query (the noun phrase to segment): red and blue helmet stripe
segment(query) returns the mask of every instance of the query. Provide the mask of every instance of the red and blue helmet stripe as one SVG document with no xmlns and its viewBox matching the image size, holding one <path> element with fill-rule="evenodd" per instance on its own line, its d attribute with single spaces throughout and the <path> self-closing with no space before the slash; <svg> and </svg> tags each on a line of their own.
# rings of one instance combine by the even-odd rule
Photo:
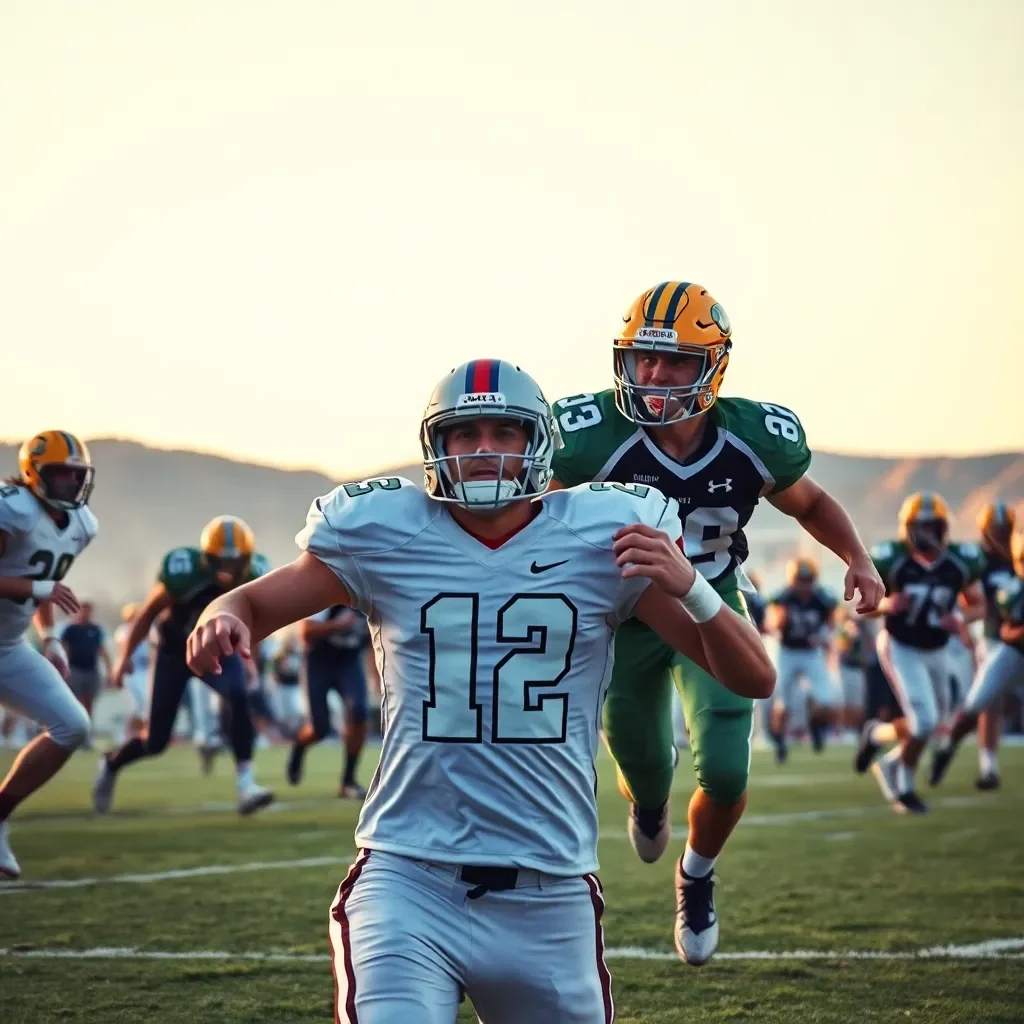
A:
<svg viewBox="0 0 1024 1024">
<path fill-rule="evenodd" d="M 499 380 L 500 360 L 486 359 L 480 359 L 468 363 L 466 367 L 465 384 L 465 393 L 494 393 L 499 391 Z"/>
</svg>

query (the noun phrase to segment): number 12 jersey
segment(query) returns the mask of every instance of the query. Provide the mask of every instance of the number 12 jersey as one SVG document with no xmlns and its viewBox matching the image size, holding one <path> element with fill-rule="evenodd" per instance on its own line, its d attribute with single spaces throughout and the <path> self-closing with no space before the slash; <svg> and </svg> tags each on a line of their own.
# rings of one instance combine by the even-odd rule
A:
<svg viewBox="0 0 1024 1024">
<path fill-rule="evenodd" d="M 614 532 L 637 521 L 665 531 L 677 542 L 681 533 L 676 503 L 649 487 L 601 483 L 545 494 L 538 516 L 494 550 L 461 528 L 445 507 L 404 479 L 392 478 L 342 486 L 313 504 L 297 543 L 336 572 L 369 622 L 382 689 L 383 751 L 357 826 L 356 843 L 362 847 L 446 863 L 529 868 L 567 876 L 597 871 L 596 755 L 601 707 L 611 674 L 613 630 L 629 616 L 650 581 L 644 578 L 622 579 L 612 548 Z"/>
</svg>

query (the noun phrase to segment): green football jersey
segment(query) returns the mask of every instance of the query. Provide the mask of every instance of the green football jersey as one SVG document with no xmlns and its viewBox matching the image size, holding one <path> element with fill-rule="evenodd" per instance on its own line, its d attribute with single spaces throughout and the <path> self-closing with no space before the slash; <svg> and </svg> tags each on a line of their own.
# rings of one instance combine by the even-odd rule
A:
<svg viewBox="0 0 1024 1024">
<path fill-rule="evenodd" d="M 653 485 L 679 502 L 684 553 L 707 580 L 720 580 L 746 559 L 748 547 L 743 530 L 761 497 L 787 489 L 805 474 L 812 459 L 802 427 L 794 412 L 779 406 L 737 398 L 719 398 L 706 415 L 709 422 L 699 448 L 681 464 L 660 449 L 647 429 L 624 418 L 616 407 L 613 389 L 595 395 L 583 394 L 560 399 L 551 407 L 565 447 L 555 453 L 553 463 L 554 477 L 566 487 L 596 480 Z"/>
<path fill-rule="evenodd" d="M 206 564 L 199 548 L 181 547 L 171 550 L 163 560 L 157 578 L 171 596 L 171 607 L 160 623 L 161 636 L 168 640 L 182 640 L 191 631 L 202 612 L 214 599 L 232 588 L 223 586 Z M 251 557 L 248 571 L 240 582 L 248 582 L 270 572 L 269 562 L 264 555 L 256 553 Z"/>
<path fill-rule="evenodd" d="M 944 647 L 950 635 L 939 626 L 939 621 L 956 607 L 958 595 L 972 583 L 982 577 L 985 567 L 984 555 L 977 545 L 969 543 L 950 543 L 935 561 L 926 565 L 914 558 L 905 542 L 891 541 L 876 545 L 871 551 L 872 559 L 886 587 L 886 595 L 904 592 L 910 601 L 903 611 L 885 616 L 885 629 L 899 642 L 918 649 L 931 650 Z"/>
<path fill-rule="evenodd" d="M 1024 625 L 1024 580 L 1014 575 L 1005 585 L 996 592 L 995 603 L 1001 622 L 1014 626 Z M 1024 637 L 1013 645 L 1016 649 L 1024 652 Z"/>
</svg>

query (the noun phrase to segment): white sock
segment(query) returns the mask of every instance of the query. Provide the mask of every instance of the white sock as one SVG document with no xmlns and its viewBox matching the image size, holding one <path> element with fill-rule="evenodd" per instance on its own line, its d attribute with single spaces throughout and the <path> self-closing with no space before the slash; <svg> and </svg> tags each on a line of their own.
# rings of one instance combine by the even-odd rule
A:
<svg viewBox="0 0 1024 1024">
<path fill-rule="evenodd" d="M 995 750 L 991 750 L 984 747 L 979 747 L 979 769 L 982 776 L 998 775 L 998 770 L 997 755 Z"/>
<path fill-rule="evenodd" d="M 897 767 L 895 775 L 897 786 L 897 795 L 901 795 L 913 791 L 914 787 L 914 769 L 909 768 L 902 759 L 897 762 Z"/>
<path fill-rule="evenodd" d="M 245 789 L 251 787 L 254 782 L 251 760 L 243 762 L 238 762 L 236 768 L 236 774 L 237 784 L 239 789 Z"/>
<path fill-rule="evenodd" d="M 711 872 L 717 858 L 707 858 L 697 854 L 687 841 L 685 847 L 682 862 L 682 868 L 685 874 L 693 878 L 703 878 Z"/>
</svg>

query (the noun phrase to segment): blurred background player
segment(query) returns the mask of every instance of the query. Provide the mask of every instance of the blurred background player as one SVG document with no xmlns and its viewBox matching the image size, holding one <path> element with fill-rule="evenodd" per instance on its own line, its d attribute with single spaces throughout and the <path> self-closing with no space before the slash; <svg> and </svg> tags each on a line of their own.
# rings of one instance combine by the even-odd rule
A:
<svg viewBox="0 0 1024 1024">
<path fill-rule="evenodd" d="M 140 733 L 145 727 L 148 704 L 148 685 L 150 661 L 150 643 L 147 635 L 138 643 L 130 659 L 131 669 L 126 671 L 123 680 L 123 685 L 129 696 L 131 707 L 126 717 L 123 742 Z M 123 655 L 132 624 L 141 608 L 137 603 L 128 603 L 123 606 L 121 613 L 122 621 L 116 629 L 114 635 L 115 655 L 119 660 Z M 115 673 L 111 670 L 111 682 Z"/>
<path fill-rule="evenodd" d="M 940 700 L 949 687 L 950 673 L 946 649 L 950 636 L 984 613 L 984 598 L 979 581 L 984 566 L 978 545 L 949 543 L 949 515 L 947 503 L 936 493 L 912 493 L 900 508 L 898 540 L 878 545 L 872 553 L 886 587 L 886 596 L 878 608 L 886 619 L 878 641 L 881 662 L 902 712 L 891 724 L 869 719 L 865 724 L 855 760 L 855 770 L 862 773 L 871 767 L 885 799 L 899 813 L 922 813 L 928 809 L 915 790 L 914 777 L 921 753 L 940 722 Z M 881 745 L 895 744 L 885 757 L 873 764 Z M 965 613 L 957 612 L 958 602 Z"/>
<path fill-rule="evenodd" d="M 845 738 L 856 743 L 863 725 L 866 696 L 866 670 L 873 653 L 875 634 L 864 625 L 870 620 L 857 616 L 850 610 L 840 606 L 836 609 L 833 651 L 833 655 L 842 693 L 842 705 L 838 724 Z"/>
<path fill-rule="evenodd" d="M 363 650 L 370 639 L 365 615 L 345 605 L 334 605 L 301 622 L 298 627 L 305 661 L 306 696 L 310 720 L 296 736 L 287 765 L 287 779 L 294 786 L 302 780 L 306 750 L 323 739 L 331 729 L 328 695 L 333 689 L 341 699 L 344 710 L 343 740 L 345 751 L 339 797 L 363 800 L 367 791 L 356 781 L 356 767 L 366 739 L 368 714 L 367 683 L 363 665 Z"/>
<path fill-rule="evenodd" d="M 306 709 L 301 681 L 303 664 L 303 660 L 295 634 L 290 630 L 277 645 L 271 659 L 271 670 L 274 676 L 279 720 L 289 736 L 294 738 L 305 720 Z"/>
<path fill-rule="evenodd" d="M 787 585 L 770 599 L 765 619 L 766 632 L 778 634 L 777 682 L 770 737 L 775 746 L 777 763 L 783 763 L 787 756 L 787 731 L 790 715 L 798 701 L 805 700 L 798 685 L 804 681 L 808 688 L 807 723 L 814 751 L 819 752 L 824 748 L 826 735 L 834 717 L 835 685 L 828 666 L 828 657 L 836 599 L 818 583 L 819 569 L 813 559 L 801 557 L 789 562 L 786 569 Z"/>
<path fill-rule="evenodd" d="M 1000 641 L 999 633 L 1003 617 L 997 601 L 997 593 L 1010 584 L 1015 575 L 1011 557 L 1011 539 L 1016 523 L 1016 516 L 1013 508 L 1000 500 L 983 507 L 978 516 L 977 523 L 985 564 L 982 582 L 986 603 L 983 638 L 978 658 L 979 663 L 983 662 L 990 648 L 994 648 Z M 1001 731 L 1001 700 L 996 699 L 989 708 L 981 712 L 977 726 L 978 742 L 979 774 L 975 785 L 982 790 L 999 788 L 999 776 L 997 754 Z"/>
<path fill-rule="evenodd" d="M 934 754 L 930 780 L 933 786 L 942 780 L 960 743 L 975 727 L 982 711 L 995 708 L 1002 695 L 1012 689 L 1024 695 L 1024 577 L 1024 532 L 1013 533 L 1012 544 L 1013 567 L 1016 574 L 994 594 L 994 607 L 1000 618 L 998 639 L 991 643 L 977 677 L 953 723 L 951 730 Z M 998 775 L 993 768 L 994 782 L 982 788 L 998 788 Z"/>
<path fill-rule="evenodd" d="M 91 717 L 95 700 L 104 682 L 109 683 L 112 678 L 112 661 L 108 647 L 107 633 L 104 627 L 93 620 L 94 607 L 91 602 L 83 601 L 78 610 L 59 632 L 59 638 L 64 648 L 70 668 L 69 686 Z M 87 741 L 84 749 L 91 749 L 91 743 Z M 101 662 L 103 667 L 102 677 L 100 670 Z"/>
<path fill-rule="evenodd" d="M 0 485 L 0 706 L 40 724 L 45 730 L 22 749 L 0 787 L 0 877 L 18 878 L 21 870 L 8 841 L 8 819 L 18 805 L 47 782 L 88 739 L 91 724 L 88 713 L 66 685 L 70 672 L 65 651 L 53 634 L 53 606 L 70 615 L 78 611 L 80 602 L 62 581 L 76 558 L 98 533 L 97 520 L 87 505 L 93 486 L 94 469 L 86 446 L 71 434 L 61 431 L 46 431 L 23 443 L 19 451 L 19 475 Z M 25 636 L 34 620 L 42 652 L 30 645 Z"/>
<path fill-rule="evenodd" d="M 613 339 L 614 389 L 562 398 L 552 406 L 565 446 L 555 454 L 553 488 L 597 481 L 652 485 L 679 501 L 684 554 L 736 612 L 748 614 L 742 591 L 751 589 L 741 566 L 749 553 L 744 529 L 762 497 L 789 516 L 846 563 L 845 598 L 860 592 L 862 609 L 874 608 L 884 589 L 845 509 L 806 474 L 812 457 L 798 415 L 781 406 L 719 395 L 732 348 L 731 325 L 723 308 L 701 285 L 673 280 L 649 289 L 631 303 Z M 619 787 L 631 804 L 626 826 L 635 853 L 648 864 L 662 856 L 671 838 L 670 795 L 676 758 L 671 709 L 676 689 L 682 703 L 697 786 L 688 804 L 688 838 L 677 868 L 677 944 L 687 962 L 701 965 L 713 955 L 719 931 L 713 891 L 713 867 L 746 807 L 754 704 L 730 691 L 734 680 L 718 681 L 634 620 L 618 630 L 612 680 L 603 711 L 604 736 L 619 771 Z"/>
<path fill-rule="evenodd" d="M 192 674 L 185 663 L 185 642 L 200 614 L 212 600 L 240 584 L 263 575 L 269 568 L 266 558 L 255 553 L 253 533 L 239 517 L 219 516 L 209 522 L 202 532 L 199 548 L 184 547 L 171 550 L 162 562 L 157 584 L 134 620 L 115 673 L 115 684 L 121 686 L 125 674 L 131 670 L 133 653 L 158 619 L 157 642 L 154 648 L 147 725 L 144 735 L 136 736 L 102 759 L 93 792 L 93 803 L 98 814 L 109 811 L 118 772 L 139 759 L 161 755 L 169 743 L 177 713 Z M 230 712 L 230 740 L 236 763 L 238 809 L 243 815 L 256 811 L 273 801 L 273 793 L 255 782 L 252 766 L 254 731 L 248 704 L 247 666 L 239 656 L 226 659 L 220 672 L 203 680 L 226 701 Z"/>
</svg>

